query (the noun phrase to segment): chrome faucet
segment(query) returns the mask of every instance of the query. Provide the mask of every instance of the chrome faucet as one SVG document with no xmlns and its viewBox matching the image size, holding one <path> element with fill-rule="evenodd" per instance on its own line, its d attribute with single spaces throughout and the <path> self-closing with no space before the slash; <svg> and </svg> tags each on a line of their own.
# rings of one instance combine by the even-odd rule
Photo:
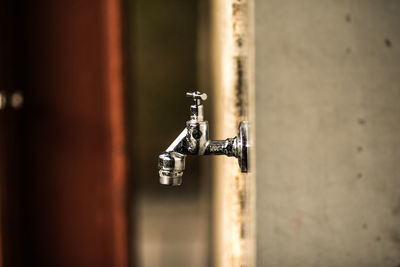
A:
<svg viewBox="0 0 400 267">
<path fill-rule="evenodd" d="M 187 97 L 193 98 L 194 104 L 190 106 L 190 120 L 186 122 L 186 127 L 181 133 L 164 152 L 159 157 L 158 165 L 161 184 L 177 186 L 181 185 L 182 181 L 183 172 L 185 168 L 185 159 L 187 155 L 225 155 L 238 158 L 238 162 L 242 172 L 248 172 L 248 156 L 249 152 L 248 131 L 248 123 L 245 121 L 240 122 L 238 136 L 224 140 L 209 140 L 208 122 L 203 120 L 203 106 L 200 102 L 207 99 L 207 95 L 198 91 L 185 93 Z"/>
</svg>

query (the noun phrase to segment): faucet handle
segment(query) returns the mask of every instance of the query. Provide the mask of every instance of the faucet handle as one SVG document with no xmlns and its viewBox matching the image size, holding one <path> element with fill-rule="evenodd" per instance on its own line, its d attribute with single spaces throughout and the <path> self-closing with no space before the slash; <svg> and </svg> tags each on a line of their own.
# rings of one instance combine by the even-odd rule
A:
<svg viewBox="0 0 400 267">
<path fill-rule="evenodd" d="M 192 97 L 193 99 L 197 104 L 197 105 L 201 104 L 199 102 L 199 100 L 203 100 L 203 101 L 207 99 L 207 94 L 199 92 L 200 91 L 196 91 L 194 92 L 187 92 L 186 95 L 188 97 Z"/>
</svg>

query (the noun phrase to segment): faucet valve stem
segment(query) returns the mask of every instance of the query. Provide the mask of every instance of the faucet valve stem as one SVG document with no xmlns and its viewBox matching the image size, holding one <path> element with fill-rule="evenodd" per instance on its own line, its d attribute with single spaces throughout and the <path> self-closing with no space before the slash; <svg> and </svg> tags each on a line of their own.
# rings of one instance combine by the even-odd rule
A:
<svg viewBox="0 0 400 267">
<path fill-rule="evenodd" d="M 200 91 L 197 91 L 193 92 L 187 92 L 186 95 L 188 97 L 193 98 L 194 102 L 194 105 L 191 105 L 190 109 L 191 113 L 191 120 L 196 121 L 203 121 L 204 112 L 203 111 L 203 105 L 201 104 L 201 100 L 203 100 L 203 101 L 207 99 L 207 94 L 199 92 Z"/>
</svg>

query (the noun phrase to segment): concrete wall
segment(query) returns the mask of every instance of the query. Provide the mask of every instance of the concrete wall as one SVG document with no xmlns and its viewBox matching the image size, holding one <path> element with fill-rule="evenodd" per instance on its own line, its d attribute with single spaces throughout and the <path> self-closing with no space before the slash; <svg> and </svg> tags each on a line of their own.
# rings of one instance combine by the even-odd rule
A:
<svg viewBox="0 0 400 267">
<path fill-rule="evenodd" d="M 379 1 L 261 0 L 255 0 L 255 37 L 256 143 L 256 162 L 257 266 L 399 266 L 400 262 L 400 1 Z"/>
</svg>

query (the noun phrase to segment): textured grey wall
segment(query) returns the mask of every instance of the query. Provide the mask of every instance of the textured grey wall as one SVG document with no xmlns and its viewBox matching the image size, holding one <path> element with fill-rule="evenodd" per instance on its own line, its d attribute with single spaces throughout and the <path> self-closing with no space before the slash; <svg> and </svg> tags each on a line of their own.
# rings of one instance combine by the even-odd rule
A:
<svg viewBox="0 0 400 267">
<path fill-rule="evenodd" d="M 257 205 L 257 266 L 400 266 L 400 1 L 374 1 L 266 0 L 255 0 L 256 83 Z"/>
</svg>

